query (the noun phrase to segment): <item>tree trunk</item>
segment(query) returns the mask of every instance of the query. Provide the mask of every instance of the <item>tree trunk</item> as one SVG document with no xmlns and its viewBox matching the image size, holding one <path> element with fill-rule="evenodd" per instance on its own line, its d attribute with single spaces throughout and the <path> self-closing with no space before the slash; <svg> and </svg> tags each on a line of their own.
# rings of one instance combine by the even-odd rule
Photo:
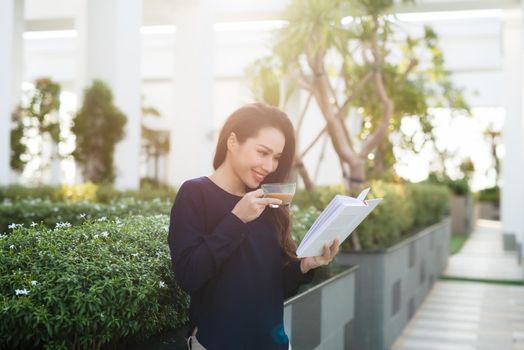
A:
<svg viewBox="0 0 524 350">
<path fill-rule="evenodd" d="M 373 164 L 372 170 L 370 176 L 375 179 L 380 178 L 380 177 L 386 170 L 385 160 L 385 156 L 384 151 L 382 146 L 383 144 L 380 145 L 375 151 L 374 153 Z"/>
</svg>

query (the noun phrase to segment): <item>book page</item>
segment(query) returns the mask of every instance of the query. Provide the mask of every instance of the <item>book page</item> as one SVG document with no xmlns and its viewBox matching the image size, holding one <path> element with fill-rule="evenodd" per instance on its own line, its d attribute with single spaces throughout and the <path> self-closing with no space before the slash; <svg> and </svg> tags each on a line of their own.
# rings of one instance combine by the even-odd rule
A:
<svg viewBox="0 0 524 350">
<path fill-rule="evenodd" d="M 342 201 L 345 203 L 339 203 L 338 210 L 330 210 L 330 215 L 325 215 L 325 217 L 317 219 L 320 223 L 315 222 L 310 229 L 300 244 L 297 250 L 297 256 L 300 257 L 322 255 L 323 247 L 325 243 L 331 244 L 335 238 L 339 237 L 341 244 L 369 214 L 378 204 L 382 199 L 374 199 L 368 200 L 366 204 L 355 205 L 355 201 Z M 326 210 L 321 215 L 327 212 Z"/>
</svg>

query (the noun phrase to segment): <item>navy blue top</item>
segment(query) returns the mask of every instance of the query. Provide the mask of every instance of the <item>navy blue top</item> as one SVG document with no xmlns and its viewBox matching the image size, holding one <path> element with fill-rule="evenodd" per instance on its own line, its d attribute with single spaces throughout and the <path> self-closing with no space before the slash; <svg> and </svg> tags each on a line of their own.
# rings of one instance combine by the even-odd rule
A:
<svg viewBox="0 0 524 350">
<path fill-rule="evenodd" d="M 314 269 L 305 274 L 300 271 L 300 261 L 288 262 L 280 246 L 277 232 L 263 215 L 246 224 L 231 212 L 241 198 L 226 191 L 204 176 L 184 182 L 177 193 L 171 212 L 168 240 L 175 277 L 180 287 L 190 295 L 190 322 L 188 334 L 194 327 L 198 327 L 197 339 L 207 350 L 224 349 L 283 349 L 287 350 L 289 341 L 283 326 L 283 300 L 296 294 L 300 284 L 310 282 L 313 277 Z"/>
</svg>

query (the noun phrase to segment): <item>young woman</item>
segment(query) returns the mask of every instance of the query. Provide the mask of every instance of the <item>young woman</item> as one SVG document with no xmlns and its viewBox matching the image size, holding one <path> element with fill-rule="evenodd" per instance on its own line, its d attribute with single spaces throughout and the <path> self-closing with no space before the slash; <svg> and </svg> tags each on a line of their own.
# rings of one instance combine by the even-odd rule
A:
<svg viewBox="0 0 524 350">
<path fill-rule="evenodd" d="M 227 119 L 219 136 L 213 163 L 215 171 L 211 175 L 188 180 L 180 187 L 172 208 L 168 240 L 175 277 L 180 287 L 190 294 L 190 327 L 186 336 L 191 349 L 227 350 L 246 349 L 288 349 L 289 343 L 283 324 L 283 300 L 295 294 L 301 284 L 311 281 L 315 267 L 328 264 L 338 252 L 339 243 L 336 239 L 331 246 L 326 245 L 322 256 L 298 259 L 296 255 L 296 246 L 291 237 L 289 211 L 287 207 L 271 208 L 267 204 L 281 204 L 279 199 L 263 198 L 263 191 L 258 187 L 263 183 L 287 182 L 295 152 L 295 143 L 293 126 L 286 114 L 276 108 L 258 103 L 242 106 Z"/>
</svg>

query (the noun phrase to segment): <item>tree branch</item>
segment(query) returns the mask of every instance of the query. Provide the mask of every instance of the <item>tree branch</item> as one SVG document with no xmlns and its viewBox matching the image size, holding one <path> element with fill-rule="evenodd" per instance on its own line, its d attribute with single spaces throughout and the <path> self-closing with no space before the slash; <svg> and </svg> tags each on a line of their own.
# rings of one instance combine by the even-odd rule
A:
<svg viewBox="0 0 524 350">
<path fill-rule="evenodd" d="M 411 58 L 407 68 L 406 69 L 402 74 L 398 80 L 398 82 L 402 82 L 406 80 L 408 75 L 412 70 L 417 65 L 419 61 L 415 58 Z"/>
<path fill-rule="evenodd" d="M 343 118 L 347 114 L 350 104 L 360 93 L 364 87 L 366 83 L 370 80 L 372 76 L 372 72 L 368 72 L 361 81 L 358 82 L 356 86 L 353 90 L 351 95 L 347 98 L 337 114 L 339 118 Z"/>
<path fill-rule="evenodd" d="M 311 99 L 312 101 L 313 94 L 311 91 L 307 99 L 304 107 L 299 118 L 296 129 L 295 130 L 295 138 L 298 138 L 299 133 L 300 135 L 300 130 L 302 126 L 305 115 L 309 106 Z"/>
<path fill-rule="evenodd" d="M 306 75 L 302 70 L 298 64 L 292 64 L 290 70 L 291 75 L 295 77 L 299 86 L 303 89 L 308 91 L 311 92 L 313 84 L 311 80 Z"/>
<path fill-rule="evenodd" d="M 377 17 L 374 17 L 374 21 L 375 25 L 372 34 L 371 50 L 374 58 L 373 67 L 373 83 L 383 105 L 383 110 L 378 127 L 375 130 L 365 141 L 359 155 L 362 157 L 366 157 L 380 142 L 387 132 L 394 107 L 393 102 L 389 97 L 385 89 L 382 75 L 379 64 L 381 61 L 378 45 L 378 21 Z"/>
<path fill-rule="evenodd" d="M 308 172 L 303 163 L 302 158 L 300 155 L 296 154 L 295 157 L 294 161 L 295 167 L 296 168 L 304 183 L 305 188 L 308 190 L 312 190 L 314 187 L 314 185 L 310 177 Z"/>
<path fill-rule="evenodd" d="M 303 158 L 318 141 L 326 131 L 328 127 L 324 127 L 317 135 L 314 139 L 309 145 L 300 155 L 301 158 Z"/>
</svg>

